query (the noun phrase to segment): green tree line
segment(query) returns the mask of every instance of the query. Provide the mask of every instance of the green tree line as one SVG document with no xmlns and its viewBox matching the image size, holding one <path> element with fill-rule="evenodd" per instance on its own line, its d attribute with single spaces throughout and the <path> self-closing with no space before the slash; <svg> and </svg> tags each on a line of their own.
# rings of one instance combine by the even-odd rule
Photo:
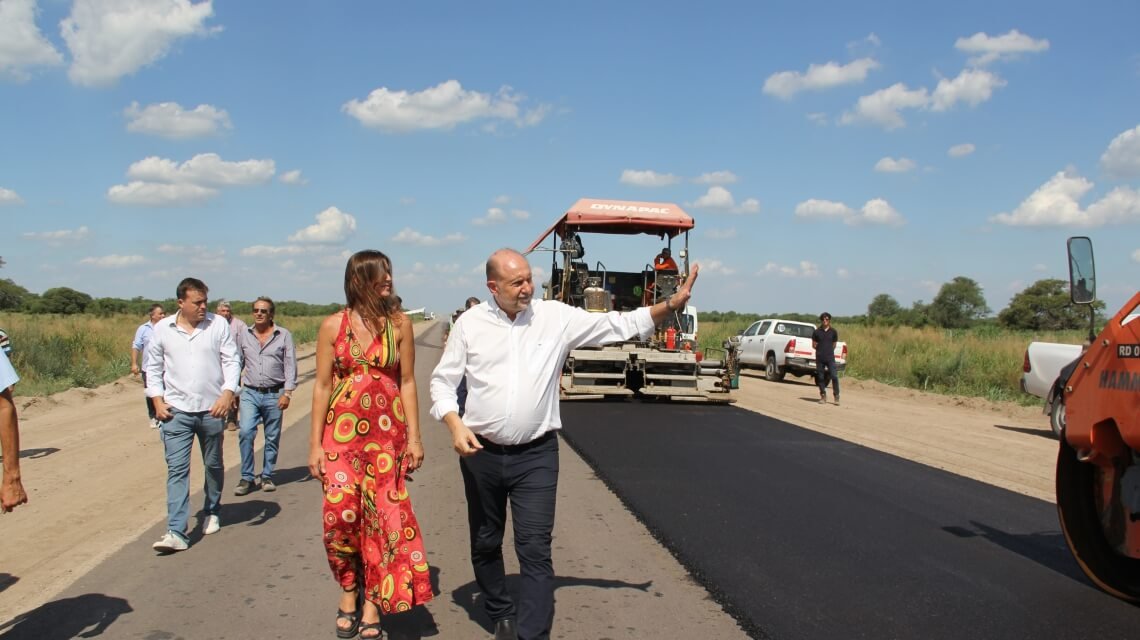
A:
<svg viewBox="0 0 1140 640">
<path fill-rule="evenodd" d="M 1059 279 L 1038 280 L 1012 297 L 1007 307 L 994 316 L 985 301 L 983 289 L 974 279 L 959 275 L 943 285 L 930 303 L 918 301 L 905 308 L 891 295 L 881 292 L 870 301 L 865 314 L 833 318 L 833 322 L 844 324 L 921 327 L 932 326 L 947 329 L 964 329 L 980 326 L 993 325 L 1012 330 L 1054 331 L 1083 329 L 1089 327 L 1089 310 L 1085 307 L 1072 304 L 1069 293 L 1069 283 Z M 700 319 L 743 327 L 762 318 L 774 318 L 815 323 L 819 318 L 814 314 L 793 313 L 753 314 L 734 312 L 707 311 L 700 313 Z M 1104 303 L 1097 300 L 1093 305 L 1097 325 L 1103 323 Z"/>
</svg>

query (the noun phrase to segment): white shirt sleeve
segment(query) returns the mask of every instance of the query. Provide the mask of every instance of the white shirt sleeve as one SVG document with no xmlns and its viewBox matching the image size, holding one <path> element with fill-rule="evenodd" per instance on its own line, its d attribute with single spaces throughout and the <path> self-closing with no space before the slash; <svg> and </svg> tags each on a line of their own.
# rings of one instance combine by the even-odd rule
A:
<svg viewBox="0 0 1140 640">
<path fill-rule="evenodd" d="M 6 354 L 0 349 L 0 391 L 7 389 L 14 384 L 19 381 L 19 377 Z"/>
<path fill-rule="evenodd" d="M 563 317 L 565 339 L 569 349 L 575 349 L 583 346 L 628 340 L 635 338 L 646 339 L 653 333 L 655 327 L 648 307 L 642 307 L 630 312 L 591 313 L 583 309 L 561 305 Z"/>
<path fill-rule="evenodd" d="M 466 350 L 464 344 L 465 338 L 462 322 L 456 322 L 449 335 L 442 357 L 433 371 L 430 383 L 430 395 L 433 402 L 430 412 L 433 418 L 441 421 L 449 412 L 458 412 L 458 403 L 457 388 L 464 375 L 466 367 Z"/>
<path fill-rule="evenodd" d="M 219 323 L 223 330 L 223 334 L 219 347 L 223 377 L 222 391 L 229 390 L 237 394 L 240 387 L 240 379 L 242 363 L 241 357 L 235 337 L 231 334 L 229 326 L 225 323 Z"/>
<path fill-rule="evenodd" d="M 155 325 L 155 331 L 148 343 L 142 360 L 145 364 L 146 383 L 145 395 L 152 398 L 165 396 L 165 387 L 163 377 L 165 364 L 164 355 L 164 334 L 167 328 L 164 324 Z"/>
</svg>

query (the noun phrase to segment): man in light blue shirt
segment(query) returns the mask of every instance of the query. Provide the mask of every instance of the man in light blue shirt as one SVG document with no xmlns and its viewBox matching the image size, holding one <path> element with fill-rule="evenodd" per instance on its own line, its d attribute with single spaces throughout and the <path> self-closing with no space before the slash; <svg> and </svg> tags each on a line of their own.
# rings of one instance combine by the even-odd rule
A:
<svg viewBox="0 0 1140 640">
<path fill-rule="evenodd" d="M 4 512 L 10 512 L 17 506 L 28 501 L 27 496 L 22 484 L 19 462 L 20 457 L 19 444 L 18 417 L 12 394 L 12 388 L 19 378 L 4 351 L 0 350 L 0 453 L 3 457 L 3 478 L 0 484 L 0 508 Z"/>
<path fill-rule="evenodd" d="M 220 530 L 219 510 L 224 474 L 222 459 L 222 443 L 225 416 L 232 404 L 240 372 L 239 355 L 227 321 L 207 311 L 207 287 L 201 280 L 186 277 L 177 287 L 178 313 L 157 323 L 148 347 L 147 396 L 154 399 L 157 418 L 162 422 L 161 430 L 168 469 L 167 488 L 168 532 L 152 547 L 161 553 L 170 553 L 186 550 L 190 544 L 186 533 L 189 505 L 189 472 L 191 451 L 194 438 L 198 438 L 205 468 L 205 497 L 203 534 L 210 535 Z"/>
<path fill-rule="evenodd" d="M 161 304 L 152 304 L 148 311 L 148 321 L 141 324 L 136 331 L 132 344 L 131 357 L 131 375 L 141 375 L 144 390 L 146 386 L 147 346 L 154 331 L 154 327 L 166 314 Z M 151 428 L 158 428 L 160 424 L 156 417 L 153 401 L 144 394 Z"/>
</svg>

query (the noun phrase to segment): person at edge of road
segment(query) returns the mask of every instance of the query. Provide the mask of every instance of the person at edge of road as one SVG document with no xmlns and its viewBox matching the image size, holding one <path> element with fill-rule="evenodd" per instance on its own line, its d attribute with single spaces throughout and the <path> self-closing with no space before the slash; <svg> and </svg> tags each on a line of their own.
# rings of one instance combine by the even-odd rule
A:
<svg viewBox="0 0 1140 640">
<path fill-rule="evenodd" d="M 468 394 L 466 377 L 464 376 L 461 380 L 456 390 L 458 409 L 458 415 L 462 418 L 465 412 L 466 399 Z M 463 311 L 460 312 L 461 314 L 480 304 L 479 298 L 472 296 L 466 299 Z"/>
<path fill-rule="evenodd" d="M 820 404 L 826 403 L 826 391 L 829 377 L 833 388 L 833 400 L 836 405 L 840 404 L 839 378 L 834 353 L 835 346 L 838 342 L 838 333 L 831 325 L 831 313 L 825 312 L 819 316 L 821 326 L 812 333 L 812 344 L 815 351 L 817 372 L 816 371 L 817 384 L 820 390 Z"/>
<path fill-rule="evenodd" d="M 415 339 L 411 321 L 399 310 L 394 291 L 391 260 L 379 251 L 363 250 L 348 259 L 344 279 L 346 308 L 327 317 L 319 327 L 311 416 L 309 471 L 323 484 L 323 538 L 330 567 L 341 591 L 335 622 L 337 637 L 370 640 L 382 636 L 381 615 L 405 611 L 430 601 L 433 596 L 422 536 L 407 490 L 408 475 L 421 467 L 424 459 L 415 376 Z"/>
<path fill-rule="evenodd" d="M 165 311 L 161 304 L 152 304 L 148 310 L 148 320 L 140 325 L 137 329 L 132 343 L 130 371 L 132 375 L 140 375 L 144 389 L 144 399 L 146 403 L 149 421 L 151 428 L 158 428 L 160 423 L 156 416 L 153 400 L 145 394 L 145 389 L 147 381 L 146 375 L 147 359 L 146 361 L 147 346 L 154 332 L 154 327 L 165 315 Z"/>
<path fill-rule="evenodd" d="M 163 319 L 156 326 L 147 351 L 147 395 L 154 399 L 167 461 L 167 495 L 168 531 L 152 547 L 161 553 L 172 553 L 189 549 L 187 533 L 190 461 L 194 438 L 198 439 L 205 469 L 204 535 L 215 534 L 220 528 L 219 509 L 224 476 L 222 449 L 225 415 L 239 386 L 240 366 L 238 349 L 225 320 L 207 311 L 208 287 L 197 278 L 184 278 L 176 288 L 178 310 L 174 316 Z"/>
<path fill-rule="evenodd" d="M 656 271 L 671 270 L 675 272 L 679 271 L 678 266 L 671 256 L 671 251 L 668 247 L 664 247 L 654 260 L 654 268 Z"/>
<path fill-rule="evenodd" d="M 221 299 L 217 301 L 215 308 L 216 315 L 223 317 L 229 324 L 231 336 L 234 336 L 236 342 L 237 337 L 244 334 L 247 329 L 247 325 L 239 318 L 234 316 L 232 312 L 232 304 L 226 299 Z M 239 411 L 241 394 L 240 388 L 234 398 L 233 403 L 225 418 L 226 428 L 227 431 L 237 431 L 239 427 Z"/>
<path fill-rule="evenodd" d="M 0 481 L 0 509 L 5 513 L 10 512 L 16 507 L 29 501 L 22 483 L 20 468 L 20 448 L 17 410 L 13 398 L 13 386 L 19 381 L 19 377 L 10 362 L 5 351 L 0 350 L 0 453 L 3 457 L 2 468 L 2 481 Z"/>
<path fill-rule="evenodd" d="M 556 431 L 560 429 L 559 386 L 562 367 L 570 349 L 651 335 L 659 323 L 688 302 L 700 268 L 695 265 L 687 280 L 670 299 L 629 312 L 592 313 L 555 301 L 533 299 L 532 271 L 525 257 L 513 249 L 499 249 L 486 262 L 487 285 L 492 298 L 460 316 L 431 379 L 432 416 L 444 422 L 451 433 L 464 484 L 468 508 L 471 562 L 489 616 L 494 625 L 496 639 L 544 640 L 550 637 L 554 611 L 554 573 L 551 550 L 559 465 L 559 447 Z M 507 591 L 502 546 L 508 501 L 511 509 L 521 579 L 517 606 Z M 465 416 L 458 416 L 456 385 L 466 375 L 470 385 Z"/>
<path fill-rule="evenodd" d="M 246 495 L 256 487 L 254 448 L 259 423 L 263 425 L 264 433 L 263 459 L 260 488 L 268 493 L 277 490 L 272 476 L 277 460 L 284 412 L 290 405 L 292 394 L 297 385 L 297 362 L 293 337 L 287 329 L 275 324 L 275 304 L 269 297 L 257 297 L 252 306 L 254 324 L 235 336 L 243 368 L 240 406 L 244 407 L 240 414 L 239 447 L 241 458 L 241 478 L 234 492 L 236 496 Z"/>
</svg>

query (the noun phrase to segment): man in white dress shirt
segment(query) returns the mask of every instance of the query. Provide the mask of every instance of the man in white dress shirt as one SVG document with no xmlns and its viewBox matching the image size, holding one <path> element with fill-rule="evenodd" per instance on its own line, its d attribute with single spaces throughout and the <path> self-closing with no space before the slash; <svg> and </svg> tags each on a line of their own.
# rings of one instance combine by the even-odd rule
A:
<svg viewBox="0 0 1140 640">
<path fill-rule="evenodd" d="M 238 350 L 226 320 L 207 311 L 208 287 L 196 278 L 185 278 L 177 287 L 178 313 L 158 322 L 148 346 L 146 394 L 154 400 L 156 415 L 159 420 L 168 468 L 167 491 L 168 531 L 152 548 L 164 553 L 182 551 L 189 547 L 187 528 L 189 506 L 189 468 L 194 437 L 198 438 L 205 468 L 204 534 L 214 534 L 220 529 L 219 511 L 224 475 L 222 444 L 225 417 L 238 387 L 240 364 Z"/>
<path fill-rule="evenodd" d="M 431 380 L 432 415 L 449 427 L 460 462 L 468 506 L 472 563 L 477 582 L 484 595 L 486 611 L 494 624 L 496 640 L 548 640 L 553 618 L 554 573 L 551 556 L 558 472 L 559 386 L 563 363 L 571 349 L 651 335 L 657 325 L 688 303 L 699 268 L 695 267 L 677 293 L 665 301 L 627 313 L 592 313 L 554 301 L 532 299 L 534 288 L 530 267 L 524 255 L 506 248 L 493 253 L 486 265 L 487 285 L 493 297 L 459 316 Z M 511 509 L 521 581 L 517 608 L 506 588 L 502 545 L 508 501 Z M 463 417 L 459 417 L 456 388 L 466 375 L 468 396 Z"/>
</svg>

